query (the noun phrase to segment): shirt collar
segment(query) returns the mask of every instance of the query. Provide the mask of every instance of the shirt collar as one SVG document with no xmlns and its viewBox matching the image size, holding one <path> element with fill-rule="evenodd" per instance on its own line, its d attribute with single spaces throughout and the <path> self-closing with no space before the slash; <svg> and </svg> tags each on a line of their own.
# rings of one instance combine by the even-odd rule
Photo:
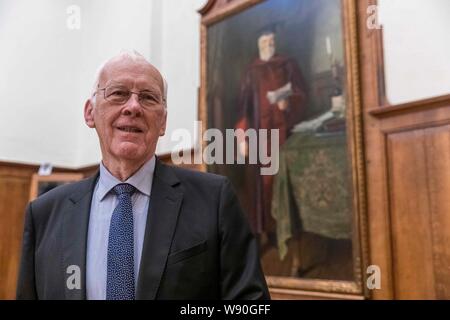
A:
<svg viewBox="0 0 450 320">
<path fill-rule="evenodd" d="M 141 168 L 124 182 L 122 182 L 111 174 L 101 161 L 100 166 L 100 174 L 98 188 L 97 193 L 100 201 L 102 201 L 109 192 L 118 184 L 123 183 L 127 183 L 133 186 L 140 192 L 150 197 L 152 183 L 156 160 L 154 155 L 150 160 L 145 163 Z"/>
</svg>

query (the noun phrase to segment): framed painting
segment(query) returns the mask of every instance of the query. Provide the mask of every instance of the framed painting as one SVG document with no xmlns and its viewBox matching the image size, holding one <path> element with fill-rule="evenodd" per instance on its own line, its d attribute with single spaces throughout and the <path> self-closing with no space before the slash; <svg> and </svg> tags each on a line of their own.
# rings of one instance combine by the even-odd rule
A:
<svg viewBox="0 0 450 320">
<path fill-rule="evenodd" d="M 243 161 L 203 164 L 203 170 L 228 176 L 235 187 L 251 227 L 258 240 L 263 267 L 272 295 L 294 295 L 298 292 L 310 292 L 359 296 L 366 295 L 364 279 L 367 260 L 365 214 L 364 165 L 360 111 L 357 39 L 356 1 L 352 0 L 211 0 L 199 11 L 202 15 L 201 44 L 201 61 L 200 118 L 204 132 L 210 129 L 226 132 L 234 130 L 232 149 Z M 261 150 L 276 164 L 268 175 L 261 172 L 269 165 L 261 160 Z M 252 145 L 252 131 L 256 137 L 257 143 Z M 256 161 L 251 161 L 251 152 L 256 153 Z"/>
<path fill-rule="evenodd" d="M 33 174 L 31 182 L 30 191 L 30 201 L 35 199 L 46 192 L 47 192 L 54 188 L 64 184 L 81 180 L 84 177 L 83 174 L 73 173 L 55 173 L 48 175 L 43 175 Z"/>
</svg>

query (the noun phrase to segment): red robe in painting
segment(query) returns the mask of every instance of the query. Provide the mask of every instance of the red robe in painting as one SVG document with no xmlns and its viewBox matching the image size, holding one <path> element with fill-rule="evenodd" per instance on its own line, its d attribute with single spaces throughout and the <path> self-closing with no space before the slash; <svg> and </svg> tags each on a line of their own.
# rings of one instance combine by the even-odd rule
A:
<svg viewBox="0 0 450 320">
<path fill-rule="evenodd" d="M 294 60 L 280 55 L 274 55 L 269 61 L 258 59 L 251 64 L 247 70 L 241 83 L 239 102 L 239 119 L 236 127 L 245 130 L 250 128 L 261 129 L 279 129 L 280 146 L 286 141 L 293 126 L 302 120 L 305 108 L 306 92 L 300 69 Z M 273 176 L 260 176 L 259 165 L 249 167 L 249 175 L 246 180 L 251 183 L 247 186 L 252 198 L 247 205 L 250 217 L 250 223 L 255 233 L 271 232 L 275 231 L 275 224 L 270 212 L 271 208 Z M 288 108 L 283 111 L 279 109 L 277 104 L 271 104 L 267 96 L 267 92 L 277 90 L 290 82 L 292 87 L 292 93 L 288 98 Z M 270 154 L 270 146 L 268 148 Z"/>
</svg>

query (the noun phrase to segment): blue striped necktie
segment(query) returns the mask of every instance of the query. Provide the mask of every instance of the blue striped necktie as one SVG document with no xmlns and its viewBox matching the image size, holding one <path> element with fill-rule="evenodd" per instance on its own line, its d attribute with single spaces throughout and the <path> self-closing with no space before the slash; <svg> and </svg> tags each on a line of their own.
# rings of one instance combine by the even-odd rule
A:
<svg viewBox="0 0 450 320">
<path fill-rule="evenodd" d="M 131 197 L 135 190 L 134 186 L 124 183 L 116 185 L 113 189 L 118 198 L 118 203 L 112 215 L 109 232 L 108 250 L 107 257 L 107 275 L 106 300 L 135 300 L 134 254 L 133 215 Z"/>
</svg>

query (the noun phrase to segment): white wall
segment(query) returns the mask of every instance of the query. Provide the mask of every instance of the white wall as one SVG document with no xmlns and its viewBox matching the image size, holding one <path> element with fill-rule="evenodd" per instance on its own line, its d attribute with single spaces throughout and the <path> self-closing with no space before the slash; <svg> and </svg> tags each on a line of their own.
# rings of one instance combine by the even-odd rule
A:
<svg viewBox="0 0 450 320">
<path fill-rule="evenodd" d="M 57 164 L 76 165 L 77 153 L 76 146 L 78 127 L 78 110 L 74 106 L 74 101 L 78 100 L 79 86 L 73 84 L 77 81 L 73 72 L 73 65 L 79 65 L 80 59 L 76 53 L 80 44 L 65 28 L 65 18 L 68 1 L 53 1 L 49 0 L 35 1 L 16 0 L 18 1 L 1 1 L 0 16 L 0 160 L 39 163 L 50 159 Z"/>
<path fill-rule="evenodd" d="M 169 109 L 168 127 L 169 131 L 179 127 L 190 127 L 197 118 L 197 88 L 199 84 L 199 17 L 196 10 L 204 4 L 204 0 L 152 0 L 57 0 L 26 1 L 22 0 L 0 0 L 0 160 L 37 164 L 44 162 L 50 162 L 57 166 L 70 167 L 80 167 L 100 162 L 98 141 L 94 131 L 85 126 L 82 113 L 84 103 L 92 88 L 95 72 L 99 64 L 122 49 L 135 49 L 151 60 L 162 71 L 169 83 L 168 105 Z M 81 30 L 71 30 L 67 29 L 67 7 L 74 4 L 81 8 Z M 158 146 L 158 153 L 169 153 L 174 144 L 166 137 Z"/>
<path fill-rule="evenodd" d="M 168 153 L 175 147 L 185 150 L 194 147 L 196 136 L 194 123 L 198 118 L 197 110 L 198 106 L 198 89 L 200 85 L 200 16 L 196 11 L 202 7 L 206 2 L 205 0 L 158 0 L 155 2 L 162 2 L 162 13 L 161 42 L 152 47 L 157 50 L 161 47 L 161 58 L 157 60 L 161 62 L 160 69 L 165 76 L 169 84 L 168 99 L 168 124 L 167 133 L 159 142 L 157 153 Z M 171 140 L 171 133 L 178 128 L 183 128 L 189 130 L 193 139 L 191 144 L 188 143 L 180 146 L 180 142 Z"/>
<path fill-rule="evenodd" d="M 446 0 L 379 0 L 379 16 L 380 22 L 383 26 L 386 86 L 387 96 L 390 103 L 397 104 L 446 94 L 450 94 L 450 38 L 449 34 L 450 26 L 450 1 Z"/>
</svg>

